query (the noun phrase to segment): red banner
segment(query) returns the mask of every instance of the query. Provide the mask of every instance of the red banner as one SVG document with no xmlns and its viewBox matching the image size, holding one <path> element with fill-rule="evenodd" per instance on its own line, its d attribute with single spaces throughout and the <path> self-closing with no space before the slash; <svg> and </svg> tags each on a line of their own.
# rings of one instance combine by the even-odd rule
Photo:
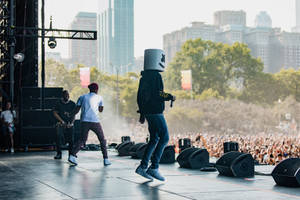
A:
<svg viewBox="0 0 300 200">
<path fill-rule="evenodd" d="M 183 90 L 191 90 L 192 88 L 192 77 L 191 70 L 182 70 L 181 73 L 181 86 Z"/>
<path fill-rule="evenodd" d="M 81 86 L 85 88 L 87 88 L 90 83 L 90 68 L 86 67 L 84 68 L 80 68 L 80 76 Z"/>
</svg>

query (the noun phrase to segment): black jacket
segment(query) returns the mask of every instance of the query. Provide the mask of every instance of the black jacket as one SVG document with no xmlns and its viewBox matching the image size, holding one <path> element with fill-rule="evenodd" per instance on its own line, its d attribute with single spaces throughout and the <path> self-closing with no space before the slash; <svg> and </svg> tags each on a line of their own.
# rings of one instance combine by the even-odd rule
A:
<svg viewBox="0 0 300 200">
<path fill-rule="evenodd" d="M 165 104 L 164 101 L 168 101 L 172 99 L 174 97 L 170 94 L 166 93 L 164 93 L 164 88 L 162 78 L 159 72 L 154 70 L 149 70 L 145 71 L 142 71 L 141 74 L 142 76 L 140 80 L 139 85 L 137 97 L 137 101 L 139 108 L 139 112 L 144 115 L 147 114 L 162 114 L 165 108 Z"/>
</svg>

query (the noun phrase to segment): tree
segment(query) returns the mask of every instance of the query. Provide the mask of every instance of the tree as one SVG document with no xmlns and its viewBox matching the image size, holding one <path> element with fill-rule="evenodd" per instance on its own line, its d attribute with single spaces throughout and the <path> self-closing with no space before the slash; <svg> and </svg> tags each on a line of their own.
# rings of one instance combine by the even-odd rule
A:
<svg viewBox="0 0 300 200">
<path fill-rule="evenodd" d="M 265 105 L 270 104 L 268 105 L 272 104 L 280 98 L 282 93 L 280 89 L 280 86 L 278 81 L 276 80 L 275 75 L 267 73 L 258 73 L 258 74 L 250 79 L 249 79 L 247 83 L 247 87 L 242 91 L 242 95 L 238 98 L 241 100 L 248 103 L 264 104 Z"/>
<path fill-rule="evenodd" d="M 191 69 L 192 71 L 193 90 L 196 94 L 200 94 L 204 91 L 210 89 L 217 91 L 219 95 L 226 97 L 226 94 L 230 87 L 235 83 L 240 83 L 243 87 L 247 87 L 248 82 L 259 73 L 261 73 L 263 69 L 263 65 L 259 59 L 251 58 L 250 51 L 245 44 L 236 43 L 231 46 L 226 44 L 216 43 L 209 41 L 204 41 L 200 39 L 188 40 L 182 47 L 181 51 L 177 53 L 174 59 L 167 68 L 165 79 L 167 88 L 175 90 L 180 90 L 181 74 L 181 70 Z"/>
<path fill-rule="evenodd" d="M 281 71 L 275 74 L 275 77 L 276 79 L 279 83 L 280 87 L 277 89 L 280 89 L 281 93 L 281 98 L 282 100 L 291 95 L 294 96 L 297 101 L 299 101 L 300 99 L 300 72 L 299 70 L 297 71 L 293 69 L 286 69 L 288 70 L 282 69 Z"/>
</svg>

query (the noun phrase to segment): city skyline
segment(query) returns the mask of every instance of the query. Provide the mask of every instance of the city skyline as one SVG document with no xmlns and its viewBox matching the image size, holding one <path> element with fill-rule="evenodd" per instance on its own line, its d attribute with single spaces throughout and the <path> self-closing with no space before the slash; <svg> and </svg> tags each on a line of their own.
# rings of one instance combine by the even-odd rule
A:
<svg viewBox="0 0 300 200">
<path fill-rule="evenodd" d="M 227 0 L 226 2 L 219 0 L 214 0 L 207 2 L 204 4 L 195 0 L 188 0 L 183 3 L 179 0 L 166 0 L 162 1 L 154 0 L 150 2 L 146 1 L 136 1 L 134 9 L 135 15 L 135 54 L 134 52 L 135 57 L 143 56 L 144 49 L 149 48 L 163 48 L 163 35 L 178 29 L 188 26 L 194 21 L 201 21 L 209 24 L 213 24 L 213 12 L 220 10 L 244 10 L 247 15 L 247 26 L 254 26 L 255 16 L 261 11 L 265 11 L 271 16 L 273 23 L 273 27 L 279 27 L 286 31 L 290 31 L 296 25 L 295 0 L 280 0 L 276 1 L 266 0 L 262 1 L 256 0 L 249 1 Z M 46 28 L 51 14 L 54 20 L 53 27 L 58 28 L 68 28 L 77 13 L 81 11 L 86 12 L 98 12 L 97 0 L 87 0 L 84 5 L 81 0 L 68 0 L 60 1 L 56 0 L 46 1 Z M 57 51 L 61 53 L 62 57 L 67 57 L 68 55 L 67 41 L 60 40 L 58 43 L 57 48 L 53 50 L 46 49 L 46 51 Z M 57 4 L 64 8 L 68 8 L 68 16 L 63 9 L 57 9 Z"/>
</svg>

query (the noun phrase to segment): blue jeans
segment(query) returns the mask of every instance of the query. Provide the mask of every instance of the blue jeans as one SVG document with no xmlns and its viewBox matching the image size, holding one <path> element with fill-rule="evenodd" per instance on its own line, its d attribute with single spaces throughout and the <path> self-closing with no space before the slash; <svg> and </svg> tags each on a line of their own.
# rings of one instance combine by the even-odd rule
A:
<svg viewBox="0 0 300 200">
<path fill-rule="evenodd" d="M 145 170 L 148 166 L 148 164 L 151 157 L 151 167 L 152 169 L 156 169 L 159 167 L 159 163 L 165 147 L 168 143 L 169 139 L 169 135 L 167 125 L 163 114 L 151 114 L 149 115 L 145 115 L 145 117 L 148 123 L 148 128 L 150 135 L 150 139 L 148 143 L 147 147 L 144 153 L 141 163 L 141 167 Z"/>
</svg>

